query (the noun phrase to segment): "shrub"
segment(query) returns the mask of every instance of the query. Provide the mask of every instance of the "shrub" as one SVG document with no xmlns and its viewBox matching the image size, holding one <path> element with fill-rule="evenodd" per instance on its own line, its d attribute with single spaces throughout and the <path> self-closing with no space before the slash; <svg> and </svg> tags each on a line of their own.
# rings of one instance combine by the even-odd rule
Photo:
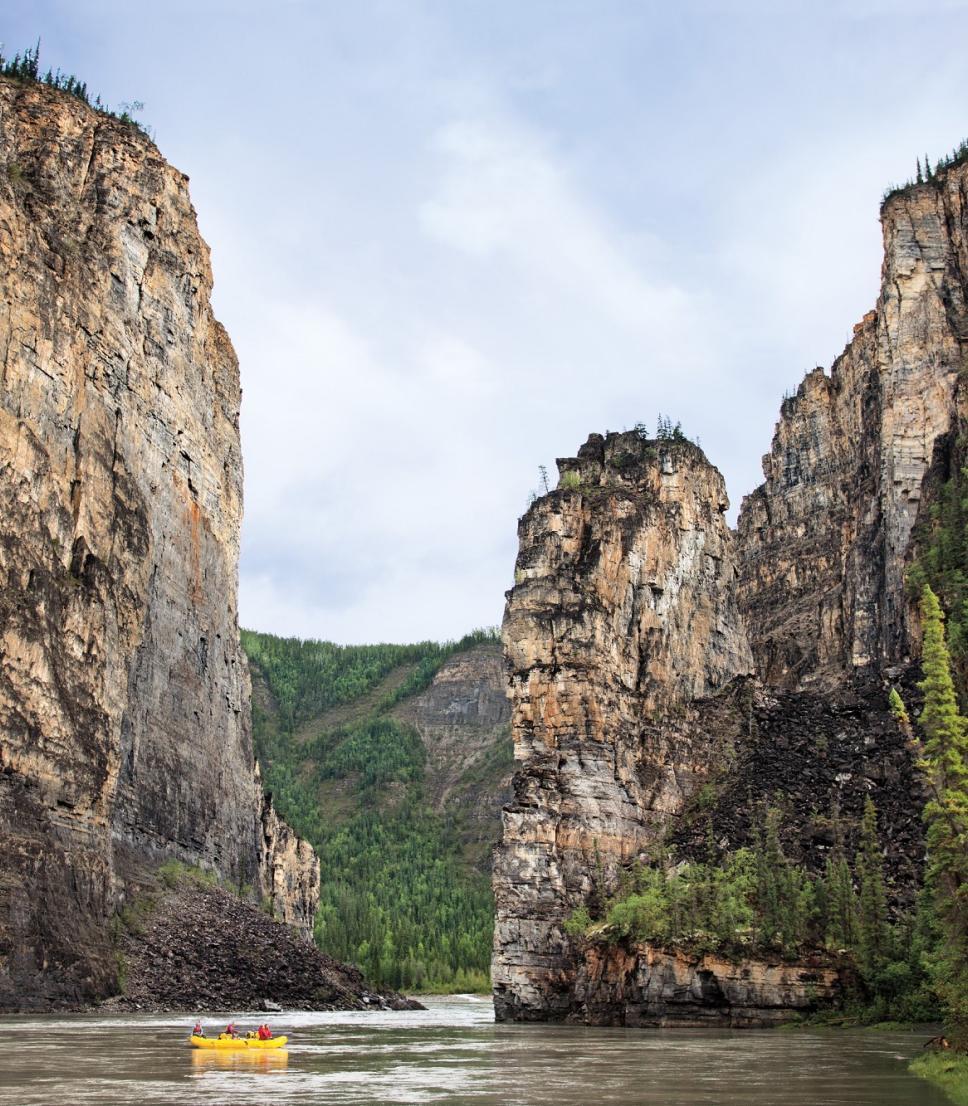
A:
<svg viewBox="0 0 968 1106">
<path fill-rule="evenodd" d="M 580 491 L 582 487 L 581 477 L 579 473 L 574 471 L 567 471 L 561 475 L 559 482 L 559 489 Z"/>
</svg>

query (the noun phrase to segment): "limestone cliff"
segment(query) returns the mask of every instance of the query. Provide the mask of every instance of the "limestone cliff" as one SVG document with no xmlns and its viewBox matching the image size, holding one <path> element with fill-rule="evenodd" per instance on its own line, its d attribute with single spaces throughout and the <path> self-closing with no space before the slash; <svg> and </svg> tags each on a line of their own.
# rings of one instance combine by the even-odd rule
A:
<svg viewBox="0 0 968 1106">
<path fill-rule="evenodd" d="M 237 359 L 209 304 L 212 275 L 183 174 L 168 165 L 143 133 L 46 87 L 2 80 L 0 88 L 0 717 L 0 1005 L 18 1004 L 27 996 L 70 1002 L 89 1001 L 114 987 L 115 963 L 105 935 L 107 919 L 141 871 L 170 856 L 203 866 L 233 883 L 272 891 L 280 912 L 304 927 L 311 912 L 313 858 L 287 841 L 270 815 L 263 818 L 261 789 L 254 771 L 248 713 L 248 681 L 239 643 L 236 604 L 242 472 L 238 425 L 240 394 Z M 293 872 L 291 900 L 279 885 L 277 866 Z"/>
<path fill-rule="evenodd" d="M 764 457 L 765 483 L 744 500 L 738 523 L 739 602 L 747 623 L 759 674 L 764 681 L 786 687 L 835 687 L 851 674 L 909 664 L 918 653 L 918 632 L 912 603 L 905 593 L 904 577 L 926 478 L 951 447 L 956 433 L 968 327 L 968 201 L 966 195 L 967 167 L 948 170 L 932 182 L 893 194 L 882 209 L 884 259 L 878 304 L 855 329 L 855 337 L 827 375 L 819 368 L 807 376 L 794 396 L 784 402 L 770 453 Z"/>
<path fill-rule="evenodd" d="M 781 1024 L 800 1014 L 807 1014 L 838 1002 L 848 975 L 821 956 L 793 963 L 779 959 L 734 960 L 710 954 L 693 954 L 646 945 L 604 947 L 592 944 L 582 949 L 569 1019 L 601 1024 L 634 1027 L 761 1028 Z"/>
<path fill-rule="evenodd" d="M 536 502 L 519 523 L 520 549 L 504 621 L 516 762 L 515 799 L 505 808 L 503 841 L 495 862 L 496 927 L 493 979 L 498 1017 L 563 1016 L 572 1008 L 573 948 L 561 925 L 572 908 L 613 880 L 617 867 L 652 841 L 723 754 L 694 706 L 752 669 L 751 657 L 733 596 L 735 567 L 724 513 L 728 505 L 722 479 L 696 446 L 684 441 L 649 441 L 634 432 L 591 436 L 576 458 L 560 461 L 560 488 Z"/>
<path fill-rule="evenodd" d="M 497 914 L 493 972 L 497 1018 L 573 1018 L 634 1024 L 696 1014 L 696 1006 L 714 1005 L 729 1023 L 771 1022 L 801 1000 L 762 967 L 747 966 L 765 985 L 755 994 L 731 988 L 733 969 L 671 963 L 681 955 L 621 947 L 609 953 L 568 940 L 562 923 L 572 909 L 614 889 L 616 868 L 662 836 L 688 855 L 700 833 L 688 816 L 701 781 L 720 848 L 748 842 L 752 804 L 766 801 L 783 807 L 785 847 L 816 870 L 831 842 L 828 815 L 836 803 L 852 834 L 866 794 L 875 798 L 895 902 L 910 902 L 923 856 L 920 783 L 909 743 L 885 708 L 891 681 L 912 693 L 920 641 L 904 577 L 916 553 L 923 505 L 956 463 L 965 421 L 963 383 L 968 325 L 968 166 L 959 166 L 892 196 L 882 210 L 885 249 L 881 294 L 829 374 L 817 369 L 783 405 L 771 452 L 764 458 L 765 484 L 745 499 L 735 536 L 722 524 L 723 486 L 698 450 L 684 443 L 640 442 L 635 434 L 592 436 L 575 459 L 560 462 L 560 488 L 537 502 L 519 524 L 520 552 L 503 622 L 518 772 L 495 867 Z"/>
</svg>

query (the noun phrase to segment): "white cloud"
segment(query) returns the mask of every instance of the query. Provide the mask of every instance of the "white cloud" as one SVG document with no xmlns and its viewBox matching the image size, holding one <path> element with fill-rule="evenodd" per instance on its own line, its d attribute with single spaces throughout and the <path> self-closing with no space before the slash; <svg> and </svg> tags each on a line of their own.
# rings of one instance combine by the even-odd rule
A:
<svg viewBox="0 0 968 1106">
<path fill-rule="evenodd" d="M 603 216 L 577 194 L 565 170 L 553 155 L 550 143 L 518 123 L 466 119 L 450 123 L 439 131 L 433 144 L 444 164 L 438 191 L 420 207 L 420 220 L 428 235 L 482 260 L 504 254 L 525 278 L 537 282 L 542 289 L 555 289 L 611 320 L 614 324 L 656 338 L 655 332 L 683 324 L 691 312 L 687 295 L 658 276 L 647 280 L 641 267 L 624 254 L 621 232 L 608 226 Z M 639 252 L 648 243 L 636 240 Z"/>
<path fill-rule="evenodd" d="M 17 3 L 7 18 L 10 41 L 28 44 L 41 32 L 50 61 L 92 78 L 111 101 L 137 95 L 165 153 L 186 172 L 214 258 L 217 312 L 234 340 L 242 365 L 246 509 L 241 576 L 242 621 L 256 628 L 352 641 L 457 636 L 474 624 L 497 621 L 513 565 L 516 521 L 541 464 L 574 452 L 589 432 L 653 421 L 659 411 L 681 420 L 724 471 L 734 503 L 755 483 L 783 391 L 816 362 L 829 363 L 872 298 L 878 269 L 877 194 L 881 185 L 906 175 L 919 148 L 935 155 L 962 138 L 968 75 L 959 46 L 968 28 L 961 3 L 736 3 L 690 0 L 671 6 L 599 3 L 470 4 L 245 5 L 238 19 L 224 20 L 221 1 L 178 5 L 177 19 L 156 22 L 150 56 L 143 51 L 144 21 L 119 1 Z M 236 64 L 266 42 L 285 42 L 286 81 L 239 81 Z"/>
</svg>

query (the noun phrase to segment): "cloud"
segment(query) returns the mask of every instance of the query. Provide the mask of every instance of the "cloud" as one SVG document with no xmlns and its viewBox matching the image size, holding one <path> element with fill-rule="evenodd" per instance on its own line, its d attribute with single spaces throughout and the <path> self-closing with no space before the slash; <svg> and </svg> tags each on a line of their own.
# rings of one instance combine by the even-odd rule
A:
<svg viewBox="0 0 968 1106">
<path fill-rule="evenodd" d="M 433 145 L 444 165 L 438 191 L 420 207 L 420 224 L 431 237 L 481 260 L 502 256 L 510 260 L 524 279 L 537 282 L 542 289 L 554 289 L 623 328 L 656 337 L 656 331 L 674 328 L 688 317 L 691 305 L 683 291 L 658 276 L 648 280 L 639 266 L 625 254 L 620 231 L 609 227 L 604 217 L 578 195 L 565 170 L 552 153 L 550 142 L 517 122 L 463 119 L 449 123 L 437 133 Z M 649 246 L 639 238 L 634 244 L 640 255 Z"/>
<path fill-rule="evenodd" d="M 968 28 L 962 2 L 773 3 L 686 0 L 678 5 L 541 0 L 526 4 L 246 4 L 242 17 L 225 21 L 223 1 L 176 5 L 178 18 L 155 21 L 150 55 L 143 50 L 144 20 L 118 0 L 74 4 L 14 0 L 5 33 L 14 44 L 43 39 L 49 62 L 91 78 L 111 101 L 138 96 L 167 156 L 186 172 L 213 257 L 216 311 L 232 336 L 241 361 L 246 500 L 241 577 L 241 619 L 254 628 L 348 641 L 456 637 L 473 625 L 498 621 L 515 559 L 515 524 L 542 465 L 574 452 L 588 434 L 673 416 L 723 470 L 734 503 L 757 482 L 782 393 L 815 363 L 829 364 L 874 296 L 879 262 L 877 207 L 881 186 L 909 175 L 914 154 L 947 150 L 962 137 L 968 76 L 959 47 Z M 239 79 L 239 58 L 258 58 L 265 42 L 284 43 L 285 81 Z"/>
</svg>

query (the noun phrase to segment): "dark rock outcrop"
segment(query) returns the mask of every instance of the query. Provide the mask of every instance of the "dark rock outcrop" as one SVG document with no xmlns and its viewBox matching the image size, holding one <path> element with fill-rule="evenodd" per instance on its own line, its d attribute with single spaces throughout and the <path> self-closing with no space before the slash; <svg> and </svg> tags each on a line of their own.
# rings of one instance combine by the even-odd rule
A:
<svg viewBox="0 0 968 1106">
<path fill-rule="evenodd" d="M 125 985 L 123 997 L 110 999 L 102 1008 L 147 1011 L 219 1011 L 245 1009 L 421 1009 L 420 1004 L 392 992 L 372 990 L 358 970 L 330 958 L 302 939 L 290 927 L 275 921 L 251 904 L 220 888 L 185 879 L 175 888 L 148 893 L 126 916 L 126 929 L 118 942 Z"/>
</svg>

